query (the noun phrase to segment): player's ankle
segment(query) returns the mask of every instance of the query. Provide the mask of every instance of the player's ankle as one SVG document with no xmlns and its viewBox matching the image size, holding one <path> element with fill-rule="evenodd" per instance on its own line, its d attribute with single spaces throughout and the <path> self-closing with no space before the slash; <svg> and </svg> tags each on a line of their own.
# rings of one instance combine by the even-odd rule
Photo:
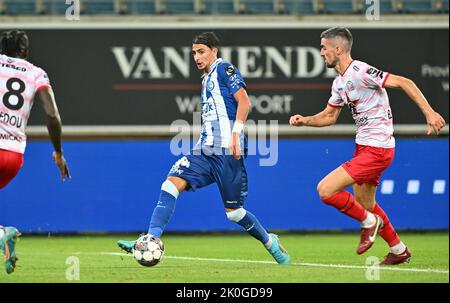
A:
<svg viewBox="0 0 450 303">
<path fill-rule="evenodd" d="M 273 242 L 270 236 L 268 240 L 265 244 L 264 242 L 264 245 L 266 249 L 270 249 L 272 246 Z"/>
<path fill-rule="evenodd" d="M 404 253 L 406 249 L 406 245 L 401 241 L 399 243 L 391 247 L 390 248 L 390 252 L 397 255 Z"/>
<path fill-rule="evenodd" d="M 376 219 L 375 215 L 369 212 L 366 218 L 361 223 L 361 227 L 364 228 L 368 228 L 373 227 L 376 223 Z"/>
</svg>

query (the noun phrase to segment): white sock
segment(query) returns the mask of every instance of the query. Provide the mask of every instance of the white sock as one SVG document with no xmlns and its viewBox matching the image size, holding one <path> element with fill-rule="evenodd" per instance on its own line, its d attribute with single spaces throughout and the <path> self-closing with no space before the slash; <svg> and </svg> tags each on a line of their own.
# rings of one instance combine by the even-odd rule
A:
<svg viewBox="0 0 450 303">
<path fill-rule="evenodd" d="M 263 245 L 268 249 L 270 249 L 270 248 L 272 245 L 272 240 L 269 236 L 269 238 L 268 242 Z"/>
<path fill-rule="evenodd" d="M 366 228 L 368 228 L 374 226 L 376 223 L 376 219 L 375 215 L 369 212 L 368 211 L 368 215 L 366 219 L 361 222 L 361 227 Z"/>
<path fill-rule="evenodd" d="M 391 247 L 390 246 L 390 251 L 394 254 L 398 254 L 396 255 L 403 253 L 406 249 L 405 243 L 401 242 L 397 244 Z"/>
</svg>

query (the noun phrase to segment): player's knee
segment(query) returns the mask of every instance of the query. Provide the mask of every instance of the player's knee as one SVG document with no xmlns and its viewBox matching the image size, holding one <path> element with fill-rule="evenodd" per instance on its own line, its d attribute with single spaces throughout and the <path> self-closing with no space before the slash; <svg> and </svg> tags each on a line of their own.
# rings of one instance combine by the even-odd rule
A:
<svg viewBox="0 0 450 303">
<path fill-rule="evenodd" d="M 173 182 L 168 179 L 167 180 L 163 182 L 161 186 L 161 190 L 166 192 L 170 194 L 176 198 L 177 199 L 180 193 L 180 192 L 177 187 Z"/>
<path fill-rule="evenodd" d="M 227 217 L 230 221 L 237 222 L 241 221 L 245 216 L 246 214 L 246 210 L 243 208 L 239 208 L 234 210 L 226 212 Z"/>
<path fill-rule="evenodd" d="M 331 187 L 326 184 L 326 183 L 322 181 L 318 184 L 317 189 L 317 191 L 321 200 L 324 200 L 330 198 L 333 194 Z"/>
<path fill-rule="evenodd" d="M 171 182 L 176 188 L 179 193 L 183 192 L 186 189 L 187 185 L 187 181 L 183 179 L 182 178 L 169 176 L 165 182 L 163 184 L 166 182 Z"/>
</svg>

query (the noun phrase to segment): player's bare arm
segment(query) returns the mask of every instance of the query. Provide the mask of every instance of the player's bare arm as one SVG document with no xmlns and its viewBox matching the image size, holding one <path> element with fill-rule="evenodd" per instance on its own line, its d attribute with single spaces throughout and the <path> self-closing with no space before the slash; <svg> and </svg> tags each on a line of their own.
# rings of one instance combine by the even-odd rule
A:
<svg viewBox="0 0 450 303">
<path fill-rule="evenodd" d="M 429 135 L 434 132 L 437 135 L 439 135 L 440 130 L 444 127 L 446 123 L 442 116 L 438 113 L 434 111 L 423 94 L 413 81 L 407 78 L 391 74 L 388 78 L 385 85 L 386 88 L 402 89 L 417 105 L 420 109 L 424 115 L 427 121 L 428 126 L 427 135 Z"/>
<path fill-rule="evenodd" d="M 336 123 L 341 111 L 341 108 L 337 108 L 327 105 L 327 107 L 321 112 L 313 116 L 307 116 L 307 117 L 299 115 L 295 115 L 291 117 L 289 123 L 294 126 L 301 126 L 322 127 L 332 125 Z"/>
<path fill-rule="evenodd" d="M 243 125 L 247 119 L 250 108 L 250 100 L 245 89 L 241 88 L 233 95 L 238 104 L 235 125 L 233 129 L 229 147 L 230 154 L 236 159 L 239 160 L 241 156 L 240 145 L 240 134 L 243 130 Z"/>
<path fill-rule="evenodd" d="M 71 178 L 67 164 L 63 154 L 61 141 L 61 137 L 62 129 L 60 115 L 56 104 L 54 95 L 53 91 L 50 87 L 46 87 L 39 90 L 37 94 L 38 97 L 41 101 L 45 112 L 47 116 L 47 127 L 51 141 L 54 147 L 54 151 L 52 157 L 60 171 L 61 175 L 61 179 L 64 181 L 66 178 Z"/>
</svg>

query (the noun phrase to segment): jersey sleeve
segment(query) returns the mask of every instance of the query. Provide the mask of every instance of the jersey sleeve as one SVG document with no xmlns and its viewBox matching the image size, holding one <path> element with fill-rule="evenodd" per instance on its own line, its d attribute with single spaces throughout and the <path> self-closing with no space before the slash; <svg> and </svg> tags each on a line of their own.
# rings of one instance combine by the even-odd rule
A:
<svg viewBox="0 0 450 303">
<path fill-rule="evenodd" d="M 340 95 L 337 89 L 336 90 L 335 82 L 333 82 L 332 88 L 331 92 L 332 92 L 331 96 L 328 101 L 328 105 L 335 108 L 340 108 L 344 106 L 344 101 Z"/>
<path fill-rule="evenodd" d="M 48 76 L 45 71 L 39 68 L 38 67 L 36 74 L 35 82 L 36 92 L 43 88 L 50 87 L 51 87 L 50 81 Z"/>
<path fill-rule="evenodd" d="M 386 81 L 390 74 L 368 65 L 361 75 L 362 79 L 362 83 L 366 86 L 370 88 L 384 88 Z"/>
<path fill-rule="evenodd" d="M 219 80 L 225 83 L 231 94 L 235 94 L 240 88 L 246 88 L 246 84 L 241 74 L 237 68 L 233 65 L 228 63 L 224 63 L 219 66 L 218 72 Z"/>
</svg>

